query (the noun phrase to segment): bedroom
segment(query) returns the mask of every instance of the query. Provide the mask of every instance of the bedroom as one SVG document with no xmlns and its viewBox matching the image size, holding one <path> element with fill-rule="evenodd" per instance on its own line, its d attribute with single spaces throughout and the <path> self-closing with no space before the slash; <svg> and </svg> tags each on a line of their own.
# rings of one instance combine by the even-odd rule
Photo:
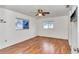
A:
<svg viewBox="0 0 79 59">
<path fill-rule="evenodd" d="M 79 43 L 78 45 L 77 35 L 77 14 L 75 14 L 76 16 L 74 16 L 74 12 L 75 13 L 77 13 L 77 6 L 75 5 L 0 5 L 0 53 L 3 54 L 7 54 L 5 53 L 12 54 L 28 54 L 26 53 L 35 54 L 63 54 L 78 53 L 79 49 L 78 48 Z M 19 25 L 15 25 L 18 24 L 18 22 L 22 23 Z M 26 23 L 27 23 L 29 24 L 26 25 L 22 25 Z M 23 22 L 22 20 L 27 20 Z"/>
</svg>

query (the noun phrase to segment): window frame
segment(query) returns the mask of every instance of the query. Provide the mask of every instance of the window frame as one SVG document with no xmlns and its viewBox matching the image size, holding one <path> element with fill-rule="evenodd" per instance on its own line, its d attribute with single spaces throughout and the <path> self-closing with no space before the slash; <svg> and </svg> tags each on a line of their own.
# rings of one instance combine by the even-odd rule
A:
<svg viewBox="0 0 79 59">
<path fill-rule="evenodd" d="M 53 29 L 54 28 L 54 24 L 53 21 L 44 21 L 43 24 L 43 29 Z M 47 26 L 47 28 L 44 27 L 45 23 Z M 50 26 L 51 24 L 52 26 L 53 27 Z"/>
</svg>

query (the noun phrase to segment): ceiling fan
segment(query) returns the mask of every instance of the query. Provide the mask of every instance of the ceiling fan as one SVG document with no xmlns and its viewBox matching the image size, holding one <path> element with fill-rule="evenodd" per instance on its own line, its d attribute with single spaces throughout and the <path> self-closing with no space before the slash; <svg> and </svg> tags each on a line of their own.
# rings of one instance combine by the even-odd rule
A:
<svg viewBox="0 0 79 59">
<path fill-rule="evenodd" d="M 45 16 L 46 14 L 50 14 L 50 12 L 45 12 L 41 9 L 38 9 L 36 15 L 34 16 Z"/>
</svg>

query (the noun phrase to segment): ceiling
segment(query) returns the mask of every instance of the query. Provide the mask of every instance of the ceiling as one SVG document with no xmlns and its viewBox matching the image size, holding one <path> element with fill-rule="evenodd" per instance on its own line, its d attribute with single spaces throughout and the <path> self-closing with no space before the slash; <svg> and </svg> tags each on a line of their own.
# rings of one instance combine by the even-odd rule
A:
<svg viewBox="0 0 79 59">
<path fill-rule="evenodd" d="M 32 17 L 41 18 L 39 16 L 35 16 L 37 11 L 37 9 L 41 9 L 45 11 L 50 12 L 50 14 L 46 14 L 46 16 L 41 16 L 44 17 L 55 17 L 68 15 L 66 14 L 69 12 L 70 8 L 66 8 L 66 5 L 4 5 L 0 6 L 0 7 L 5 8 L 18 12 L 25 14 Z"/>
</svg>

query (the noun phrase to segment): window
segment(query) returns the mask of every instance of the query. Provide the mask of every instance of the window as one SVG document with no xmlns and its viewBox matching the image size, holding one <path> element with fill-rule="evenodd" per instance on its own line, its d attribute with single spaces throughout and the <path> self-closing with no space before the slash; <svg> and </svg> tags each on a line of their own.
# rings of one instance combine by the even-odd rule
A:
<svg viewBox="0 0 79 59">
<path fill-rule="evenodd" d="M 54 25 L 53 27 L 53 21 L 45 21 L 43 24 L 43 28 L 46 29 L 53 29 Z"/>
<path fill-rule="evenodd" d="M 29 20 L 27 19 L 15 18 L 17 19 L 16 24 L 16 29 L 21 29 L 21 30 L 25 29 L 29 29 Z"/>
</svg>

